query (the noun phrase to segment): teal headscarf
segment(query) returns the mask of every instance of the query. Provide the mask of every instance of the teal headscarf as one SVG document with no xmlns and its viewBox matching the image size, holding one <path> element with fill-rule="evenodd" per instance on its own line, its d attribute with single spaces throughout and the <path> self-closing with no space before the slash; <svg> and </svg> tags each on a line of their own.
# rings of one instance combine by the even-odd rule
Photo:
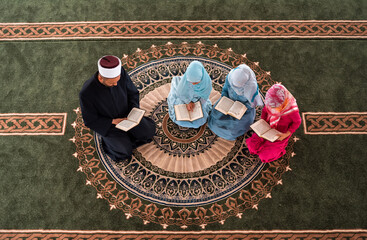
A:
<svg viewBox="0 0 367 240">
<path fill-rule="evenodd" d="M 189 65 L 185 73 L 181 79 L 177 87 L 177 92 L 180 99 L 187 103 L 191 101 L 195 95 L 206 100 L 208 99 L 212 89 L 212 83 L 211 79 L 209 75 L 206 71 L 202 63 L 198 61 L 192 61 Z M 198 83 L 195 85 L 191 84 L 193 83 Z"/>
</svg>

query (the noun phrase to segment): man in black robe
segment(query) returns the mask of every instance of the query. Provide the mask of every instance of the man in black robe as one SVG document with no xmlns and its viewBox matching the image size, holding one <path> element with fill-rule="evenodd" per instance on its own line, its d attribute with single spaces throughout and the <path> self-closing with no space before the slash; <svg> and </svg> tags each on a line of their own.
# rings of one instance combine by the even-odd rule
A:
<svg viewBox="0 0 367 240">
<path fill-rule="evenodd" d="M 98 71 L 90 79 L 85 82 L 79 95 L 82 115 L 85 125 L 97 133 L 102 136 L 103 147 L 106 153 L 116 162 L 131 158 L 133 149 L 151 141 L 155 131 L 155 123 L 151 118 L 144 117 L 138 125 L 126 132 L 115 127 L 120 122 L 126 118 L 133 107 L 139 108 L 139 92 L 122 66 L 120 59 L 114 56 L 105 56 L 98 60 Z"/>
</svg>

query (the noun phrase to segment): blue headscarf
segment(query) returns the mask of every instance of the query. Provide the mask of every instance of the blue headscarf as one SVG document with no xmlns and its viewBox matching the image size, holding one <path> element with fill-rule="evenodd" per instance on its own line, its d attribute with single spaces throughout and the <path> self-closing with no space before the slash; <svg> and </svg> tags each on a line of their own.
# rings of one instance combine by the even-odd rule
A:
<svg viewBox="0 0 367 240">
<path fill-rule="evenodd" d="M 248 100 L 252 107 L 261 106 L 263 105 L 263 103 L 260 95 L 258 86 L 255 74 L 250 67 L 245 64 L 241 64 L 236 68 L 230 71 L 228 75 L 228 80 L 230 85 L 235 92 L 239 95 L 244 97 Z"/>
<path fill-rule="evenodd" d="M 193 100 L 194 94 L 206 100 L 208 99 L 212 89 L 212 83 L 211 79 L 209 75 L 206 71 L 202 63 L 198 61 L 192 61 L 189 65 L 185 73 L 181 79 L 177 87 L 177 93 L 180 99 L 187 103 Z M 193 83 L 198 83 L 195 85 L 191 84 Z"/>
</svg>

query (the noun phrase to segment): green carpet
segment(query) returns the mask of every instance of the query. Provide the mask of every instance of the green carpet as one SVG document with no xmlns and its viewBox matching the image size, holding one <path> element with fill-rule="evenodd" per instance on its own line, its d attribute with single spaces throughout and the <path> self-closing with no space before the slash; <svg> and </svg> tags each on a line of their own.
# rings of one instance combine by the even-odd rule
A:
<svg viewBox="0 0 367 240">
<path fill-rule="evenodd" d="M 76 118 L 75 110 L 79 105 L 78 94 L 82 85 L 96 70 L 96 61 L 101 55 L 112 54 L 120 57 L 133 54 L 138 49 L 148 49 L 153 44 L 157 46 L 171 42 L 177 44 L 182 42 L 195 43 L 199 41 L 207 45 L 217 44 L 220 49 L 231 48 L 234 53 L 247 55 L 248 59 L 259 64 L 262 69 L 270 72 L 273 80 L 284 84 L 296 98 L 301 112 L 366 112 L 367 88 L 366 76 L 367 44 L 365 39 L 345 39 L 341 37 L 336 39 L 277 39 L 273 38 L 237 39 L 105 39 L 0 41 L 1 113 L 67 113 L 65 135 L 38 135 L 32 136 L 0 135 L 0 229 L 131 230 L 163 230 L 161 225 L 150 223 L 145 226 L 140 218 L 134 217 L 127 220 L 123 212 L 115 209 L 110 211 L 110 207 L 104 199 L 97 199 L 96 189 L 86 185 L 85 175 L 77 171 L 79 164 L 74 156 L 75 146 L 69 139 L 75 135 L 72 125 Z M 271 198 L 261 200 L 257 209 L 246 210 L 241 218 L 229 217 L 224 224 L 216 223 L 205 226 L 207 230 L 270 230 L 274 229 L 293 230 L 316 229 L 367 229 L 366 156 L 367 134 L 307 135 L 302 125 L 295 135 L 301 139 L 294 145 L 295 156 L 290 161 L 291 171 L 286 172 L 281 179 L 283 183 L 272 190 Z M 134 1 L 35 1 L 0 1 L 0 23 L 36 22 L 151 20 L 366 20 L 367 1 L 234 1 L 158 1 L 154 3 L 142 0 Z M 200 226 L 190 226 L 188 230 L 200 230 Z M 183 230 L 176 226 L 170 226 L 168 230 Z"/>
</svg>

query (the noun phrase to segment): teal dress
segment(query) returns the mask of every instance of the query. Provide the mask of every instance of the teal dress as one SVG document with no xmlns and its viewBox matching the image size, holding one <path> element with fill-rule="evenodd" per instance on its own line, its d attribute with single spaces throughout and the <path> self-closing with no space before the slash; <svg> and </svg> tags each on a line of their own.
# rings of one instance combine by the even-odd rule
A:
<svg viewBox="0 0 367 240">
<path fill-rule="evenodd" d="M 212 83 L 211 79 L 209 75 L 206 71 L 203 65 L 198 61 L 191 62 L 183 76 L 177 76 L 172 79 L 170 92 L 168 96 L 167 101 L 169 109 L 169 115 L 171 120 L 178 125 L 182 127 L 194 128 L 198 128 L 206 123 L 210 112 L 212 108 L 212 104 L 209 98 L 212 88 Z M 203 117 L 194 121 L 177 121 L 174 106 L 181 104 L 187 104 L 191 102 L 196 102 L 200 101 L 202 108 L 203 113 Z"/>
<path fill-rule="evenodd" d="M 194 93 L 188 98 L 183 98 L 179 96 L 177 87 L 180 81 L 183 81 L 183 77 L 173 77 L 171 84 L 171 90 L 168 97 L 167 101 L 169 108 L 169 115 L 172 121 L 178 125 L 182 127 L 194 128 L 198 128 L 206 123 L 210 112 L 212 108 L 212 104 L 209 99 L 205 99 L 201 97 L 193 90 L 194 86 L 189 84 L 187 85 L 187 89 L 184 91 L 190 91 Z M 194 121 L 180 121 L 176 120 L 174 105 L 185 104 L 192 102 L 197 102 L 195 101 L 200 101 L 202 108 L 203 114 L 203 118 L 198 119 Z"/>
</svg>

